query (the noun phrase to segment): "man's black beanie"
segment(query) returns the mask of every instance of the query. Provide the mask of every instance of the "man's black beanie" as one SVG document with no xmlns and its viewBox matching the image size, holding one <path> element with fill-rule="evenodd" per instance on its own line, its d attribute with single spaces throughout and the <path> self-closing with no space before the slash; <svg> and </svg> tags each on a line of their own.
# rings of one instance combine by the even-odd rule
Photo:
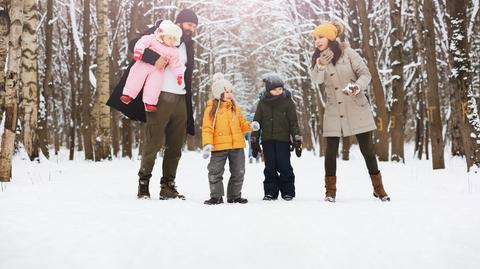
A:
<svg viewBox="0 0 480 269">
<path fill-rule="evenodd" d="M 177 15 L 175 23 L 185 23 L 189 22 L 190 23 L 194 23 L 198 25 L 198 18 L 197 16 L 192 10 L 188 9 L 184 9 Z"/>
</svg>

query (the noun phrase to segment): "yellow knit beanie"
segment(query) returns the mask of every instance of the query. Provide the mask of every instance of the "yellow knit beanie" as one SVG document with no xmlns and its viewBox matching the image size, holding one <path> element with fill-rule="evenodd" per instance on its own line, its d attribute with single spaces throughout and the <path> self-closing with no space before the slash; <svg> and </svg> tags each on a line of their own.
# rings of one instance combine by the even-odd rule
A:
<svg viewBox="0 0 480 269">
<path fill-rule="evenodd" d="M 328 22 L 320 24 L 316 27 L 312 33 L 312 35 L 314 38 L 318 36 L 321 36 L 326 38 L 331 41 L 335 41 L 338 36 L 339 36 L 344 33 L 343 32 L 344 28 L 342 24 L 338 22 Z"/>
</svg>

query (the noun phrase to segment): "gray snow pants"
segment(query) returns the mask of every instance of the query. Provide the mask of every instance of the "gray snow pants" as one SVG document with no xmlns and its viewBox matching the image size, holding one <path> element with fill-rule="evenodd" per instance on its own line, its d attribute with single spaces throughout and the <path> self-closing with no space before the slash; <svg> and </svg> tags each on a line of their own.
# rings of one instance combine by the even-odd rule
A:
<svg viewBox="0 0 480 269">
<path fill-rule="evenodd" d="M 215 198 L 219 198 L 224 196 L 223 175 L 225 168 L 226 161 L 228 158 L 231 176 L 227 188 L 227 199 L 235 199 L 241 197 L 241 191 L 243 183 L 245 170 L 245 157 L 243 149 L 230 149 L 232 150 L 213 151 L 208 166 L 208 177 L 210 185 L 210 197 Z"/>
</svg>

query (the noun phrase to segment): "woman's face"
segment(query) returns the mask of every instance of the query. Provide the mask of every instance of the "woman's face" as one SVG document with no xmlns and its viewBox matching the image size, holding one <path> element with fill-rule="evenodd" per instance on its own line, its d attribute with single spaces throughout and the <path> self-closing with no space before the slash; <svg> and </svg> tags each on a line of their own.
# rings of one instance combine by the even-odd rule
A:
<svg viewBox="0 0 480 269">
<path fill-rule="evenodd" d="M 326 50 L 324 49 L 328 48 L 328 39 L 325 37 L 323 37 L 319 35 L 317 36 L 316 36 L 314 40 L 315 46 L 316 47 L 321 51 Z"/>
<path fill-rule="evenodd" d="M 270 89 L 270 94 L 273 96 L 277 96 L 282 94 L 283 93 L 283 89 L 282 87 L 278 87 L 276 88 L 275 88 L 271 90 Z"/>
</svg>

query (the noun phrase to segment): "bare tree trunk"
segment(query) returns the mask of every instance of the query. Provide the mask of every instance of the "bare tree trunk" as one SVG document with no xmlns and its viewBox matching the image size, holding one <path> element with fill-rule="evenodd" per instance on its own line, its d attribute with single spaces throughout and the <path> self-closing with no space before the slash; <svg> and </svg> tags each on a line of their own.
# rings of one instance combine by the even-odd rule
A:
<svg viewBox="0 0 480 269">
<path fill-rule="evenodd" d="M 449 133 L 451 138 L 451 152 L 452 156 L 465 156 L 464 143 L 462 136 L 462 128 L 467 127 L 462 124 L 463 118 L 465 115 L 465 110 L 462 106 L 462 99 L 460 91 L 464 90 L 460 88 L 456 78 L 450 75 L 449 80 L 450 103 L 451 109 L 450 117 L 448 120 L 449 129 Z M 446 19 L 446 23 L 448 28 L 448 36 L 452 37 L 454 29 L 455 27 L 458 31 L 458 26 L 452 26 L 451 17 Z M 450 52 L 449 59 L 449 68 L 453 70 L 455 63 L 454 58 L 455 52 Z M 448 11 L 449 13 L 456 12 L 452 7 L 447 5 Z M 449 39 L 449 43 L 453 43 L 455 42 Z M 466 18 L 462 18 L 463 21 Z M 447 138 L 444 139 L 447 141 Z"/>
<path fill-rule="evenodd" d="M 60 140 L 59 119 L 60 109 L 57 104 L 58 97 L 58 93 L 57 91 L 53 91 L 53 77 L 52 79 L 52 88 L 50 91 L 51 95 L 52 109 L 51 113 L 53 124 L 53 142 L 52 140 L 54 147 L 54 155 L 58 155 L 60 147 L 60 143 L 59 138 Z"/>
<path fill-rule="evenodd" d="M 106 0 L 97 0 L 96 3 L 97 21 L 98 25 L 97 46 L 97 55 L 96 59 L 97 63 L 96 76 L 97 82 L 95 104 L 94 109 L 97 113 L 95 121 L 97 129 L 95 127 L 96 136 L 95 161 L 100 161 L 106 159 L 111 159 L 110 140 L 110 110 L 106 103 L 108 99 L 110 91 L 109 89 L 110 85 L 109 67 L 108 38 L 107 30 L 108 28 L 108 6 Z"/>
<path fill-rule="evenodd" d="M 359 53 L 361 53 L 360 39 L 359 24 L 358 17 L 359 19 L 357 8 L 357 4 L 355 0 L 348 0 L 349 12 L 348 16 L 349 20 L 349 24 L 351 31 L 349 35 L 349 39 L 348 39 L 350 46 L 354 49 Z M 350 137 L 342 137 L 342 160 L 349 160 L 349 156 L 352 143 Z"/>
<path fill-rule="evenodd" d="M 442 125 L 440 113 L 440 105 L 438 91 L 438 71 L 436 63 L 435 31 L 433 19 L 434 14 L 431 0 L 424 0 L 424 8 L 423 6 L 426 33 L 425 36 L 425 42 L 427 79 L 428 86 L 427 91 L 427 107 L 430 129 L 430 137 L 432 149 L 432 163 L 433 169 L 442 169 L 445 167 L 444 162 L 444 147 L 442 135 Z"/>
<path fill-rule="evenodd" d="M 390 14 L 392 28 L 390 36 L 391 49 L 390 56 L 391 65 L 393 70 L 392 73 L 392 83 L 393 99 L 390 118 L 391 138 L 392 148 L 391 159 L 392 161 L 403 162 L 405 161 L 404 152 L 404 129 L 405 125 L 404 112 L 404 88 L 403 65 L 404 67 L 403 58 L 403 30 L 401 22 L 402 14 L 402 7 L 401 0 L 389 0 Z"/>
<path fill-rule="evenodd" d="M 17 0 L 12 2 L 9 10 L 10 20 L 9 44 L 6 83 L 5 111 L 6 115 L 4 128 L 4 132 L 2 136 L 0 158 L 0 182 L 9 182 L 12 174 L 12 159 L 16 132 L 17 120 L 18 95 L 20 82 L 21 58 L 21 40 L 23 20 L 23 0 Z"/>
<path fill-rule="evenodd" d="M 368 62 L 368 66 L 372 77 L 372 84 L 375 96 L 377 129 L 376 136 L 377 143 L 375 144 L 376 152 L 380 161 L 388 161 L 388 153 L 389 149 L 388 136 L 389 138 L 388 129 L 388 124 L 389 120 L 385 102 L 385 98 L 383 86 L 380 80 L 376 64 L 376 61 L 374 53 L 373 42 L 370 37 L 369 20 L 367 14 L 367 10 L 365 0 L 358 0 L 358 10 L 361 23 L 363 48 Z"/>
<path fill-rule="evenodd" d="M 41 90 L 41 98 L 40 98 L 38 131 L 38 141 L 40 149 L 45 156 L 49 159 L 49 142 L 48 121 L 50 106 L 50 101 L 53 85 L 52 67 L 53 33 L 53 27 L 50 23 L 53 18 L 53 0 L 47 0 L 47 13 L 45 21 L 45 64 L 45 76 Z"/>
<path fill-rule="evenodd" d="M 460 100 L 465 112 L 461 120 L 461 131 L 465 152 L 465 157 L 467 165 L 468 172 L 473 166 L 480 167 L 480 145 L 478 142 L 480 139 L 480 120 L 474 95 L 473 95 L 469 84 L 471 83 L 471 68 L 469 50 L 470 50 L 468 40 L 465 36 L 467 32 L 467 15 L 466 8 L 469 2 L 465 0 L 459 0 L 454 3 L 447 0 L 447 8 L 450 16 L 449 31 L 449 46 L 450 52 L 449 57 L 453 67 L 450 79 L 452 90 L 456 95 L 455 99 Z"/>
<path fill-rule="evenodd" d="M 428 120 L 426 117 L 426 102 L 424 76 L 425 72 L 424 41 L 423 34 L 424 36 L 424 28 L 420 10 L 420 0 L 414 0 L 414 15 L 416 28 L 415 39 L 413 43 L 413 50 L 414 58 L 420 63 L 420 67 L 417 71 L 418 82 L 416 88 L 416 101 L 417 99 L 415 110 L 418 111 L 416 117 L 416 137 L 415 150 L 418 159 L 421 159 L 425 148 L 426 157 L 428 161 Z"/>
<path fill-rule="evenodd" d="M 419 83 L 416 87 L 416 94 L 417 100 L 421 100 L 417 103 L 418 115 L 416 115 L 416 134 L 415 147 L 415 151 L 417 154 L 417 158 L 421 160 L 423 154 L 424 144 L 426 136 L 425 131 L 426 133 L 425 118 L 425 104 L 424 99 L 423 88 L 421 83 Z"/>
<path fill-rule="evenodd" d="M 465 156 L 464 143 L 462 137 L 462 118 L 465 115 L 462 109 L 462 101 L 459 94 L 456 91 L 456 85 L 452 85 L 453 81 L 451 81 L 449 85 L 450 91 L 450 99 L 451 113 L 449 121 L 450 128 L 451 146 L 451 152 L 452 156 Z"/>
<path fill-rule="evenodd" d="M 466 126 L 462 126 L 462 121 L 465 114 L 465 107 L 462 107 L 462 101 L 461 94 L 457 91 L 459 91 L 458 86 L 455 79 L 450 79 L 449 84 L 451 113 L 449 120 L 449 132 L 451 139 L 451 152 L 452 156 L 465 156 L 464 144 L 462 136 L 462 132 L 461 128 Z M 452 66 L 452 62 L 450 65 Z"/>
<path fill-rule="evenodd" d="M 360 53 L 361 52 L 361 48 L 360 44 L 361 42 L 360 38 L 359 25 L 358 17 L 359 19 L 357 8 L 357 1 L 355 0 L 350 0 L 348 1 L 349 7 L 349 25 L 351 29 L 351 34 L 350 32 L 349 40 L 350 46 L 358 52 Z"/>
<path fill-rule="evenodd" d="M 187 135 L 187 149 L 190 151 L 194 150 L 202 146 L 201 143 L 201 131 L 200 120 L 195 120 L 194 125 L 196 136 Z M 203 94 L 201 90 L 194 91 L 192 98 L 193 100 L 194 119 L 201 119 L 201 113 L 203 112 L 201 109 L 201 105 L 203 101 Z M 200 75 L 198 75 L 193 78 L 192 83 L 192 89 L 200 89 Z M 204 50 L 202 46 L 197 46 L 196 51 L 197 55 L 201 55 Z M 198 66 L 199 69 L 203 68 L 201 62 Z"/>
<path fill-rule="evenodd" d="M 58 139 L 58 143 L 56 146 L 56 155 L 62 146 L 68 147 L 67 143 L 69 130 L 68 129 L 69 123 L 68 115 L 68 111 L 71 107 L 66 96 L 66 92 L 67 86 L 70 82 L 70 74 L 66 75 L 68 76 L 63 75 L 57 76 L 59 86 L 60 85 L 64 85 L 63 90 L 59 91 L 55 91 L 54 98 L 56 102 L 61 107 L 57 111 L 57 113 L 61 113 L 61 121 L 59 116 L 56 129 L 57 128 L 56 132 Z M 68 37 L 64 38 L 59 38 L 57 46 L 56 51 L 59 56 L 55 57 L 57 61 L 55 66 L 57 72 L 61 73 L 65 67 L 68 71 L 74 63 L 69 60 L 66 52 L 68 44 Z M 61 25 L 57 23 L 57 27 L 56 27 L 58 36 L 63 36 Z"/>
<path fill-rule="evenodd" d="M 144 2 L 140 0 L 133 0 L 131 14 L 135 19 L 131 21 L 130 28 L 128 29 L 127 38 L 129 41 L 137 37 L 144 32 L 147 28 L 148 23 L 147 19 L 144 15 L 148 10 L 149 2 Z M 133 124 L 129 119 L 122 118 L 122 144 L 124 148 L 122 150 L 122 154 L 127 154 L 131 159 L 132 153 L 132 148 L 137 140 L 138 136 L 137 129 L 140 129 L 141 134 L 139 141 L 139 155 L 141 155 L 143 143 L 143 133 L 141 130 L 143 130 L 143 124 Z M 133 55 L 129 50 L 127 59 L 132 59 Z"/>
<path fill-rule="evenodd" d="M 5 103 L 5 73 L 4 71 L 7 57 L 8 43 L 9 23 L 8 4 L 10 0 L 0 0 L 0 70 L 3 70 L 0 73 L 0 123 L 2 122 Z"/>
<path fill-rule="evenodd" d="M 79 87 L 79 80 L 76 74 L 73 70 L 79 70 L 80 68 L 78 59 L 75 52 L 76 49 L 74 43 L 73 31 L 70 28 L 68 32 L 70 49 L 69 56 L 69 61 L 73 66 L 72 68 L 68 65 L 70 85 L 71 90 L 70 97 L 70 106 L 69 131 L 69 160 L 74 160 L 75 148 L 75 139 L 77 124 L 77 101 L 76 92 Z"/>
<path fill-rule="evenodd" d="M 93 149 L 92 138 L 91 117 L 90 112 L 91 108 L 90 104 L 91 100 L 91 87 L 89 75 L 90 71 L 90 63 L 91 59 L 90 48 L 90 34 L 91 30 L 90 17 L 91 14 L 90 9 L 90 0 L 84 0 L 84 8 L 83 41 L 83 47 L 84 53 L 83 57 L 82 74 L 82 119 L 81 124 L 83 136 L 83 146 L 86 160 L 93 160 Z"/>
<path fill-rule="evenodd" d="M 38 157 L 38 149 L 36 141 L 36 132 L 38 113 L 38 98 L 37 94 L 38 90 L 37 85 L 37 38 L 36 29 L 38 24 L 37 11 L 37 0 L 24 0 L 24 20 L 22 38 L 22 65 L 21 80 L 23 83 L 23 109 L 24 107 L 22 126 L 23 124 L 23 134 L 22 138 L 25 149 L 30 159 L 33 160 Z"/>
<path fill-rule="evenodd" d="M 80 124 L 81 125 L 82 120 L 81 116 L 82 112 L 80 108 L 81 102 L 81 94 L 77 94 L 79 95 L 76 95 L 77 110 L 75 116 L 77 124 L 76 123 L 77 151 L 83 152 L 83 138 L 82 134 L 83 134 Z M 78 87 L 77 85 L 77 89 L 81 89 L 81 83 Z M 81 77 L 79 80 L 80 84 L 81 82 Z M 77 84 L 78 86 L 78 81 Z"/>
<path fill-rule="evenodd" d="M 119 61 L 120 57 L 119 52 L 118 39 L 117 41 L 118 34 L 112 37 L 112 54 L 110 58 L 110 72 L 109 83 L 110 93 L 114 88 L 120 75 L 120 70 Z M 113 154 L 116 158 L 120 150 L 120 133 L 119 122 L 120 116 L 118 111 L 112 108 L 111 113 L 111 134 Z M 118 33 L 118 28 L 119 24 L 117 20 L 116 16 L 119 12 L 119 3 L 115 1 L 109 1 L 109 20 L 111 25 L 111 29 L 116 33 Z"/>
<path fill-rule="evenodd" d="M 424 147 L 426 158 L 426 160 L 428 160 L 430 159 L 429 146 L 430 129 L 430 124 L 429 126 L 428 121 L 427 119 L 427 124 L 425 128 L 425 140 L 424 144 L 425 148 Z"/>
<path fill-rule="evenodd" d="M 308 150 L 313 150 L 312 130 L 310 125 L 310 121 L 312 113 L 308 112 L 311 108 L 311 103 L 310 99 L 311 95 L 311 89 L 312 87 L 310 79 L 303 79 L 301 82 L 301 87 L 302 100 L 303 106 L 296 106 L 301 112 L 300 118 L 302 122 L 301 127 L 302 125 L 302 133 L 301 131 L 303 147 Z M 302 77 L 308 78 L 309 76 L 308 72 L 309 68 L 308 64 L 302 64 L 302 68 L 299 72 Z M 299 50 L 300 58 L 302 63 L 308 63 L 308 60 L 303 52 Z"/>
</svg>

